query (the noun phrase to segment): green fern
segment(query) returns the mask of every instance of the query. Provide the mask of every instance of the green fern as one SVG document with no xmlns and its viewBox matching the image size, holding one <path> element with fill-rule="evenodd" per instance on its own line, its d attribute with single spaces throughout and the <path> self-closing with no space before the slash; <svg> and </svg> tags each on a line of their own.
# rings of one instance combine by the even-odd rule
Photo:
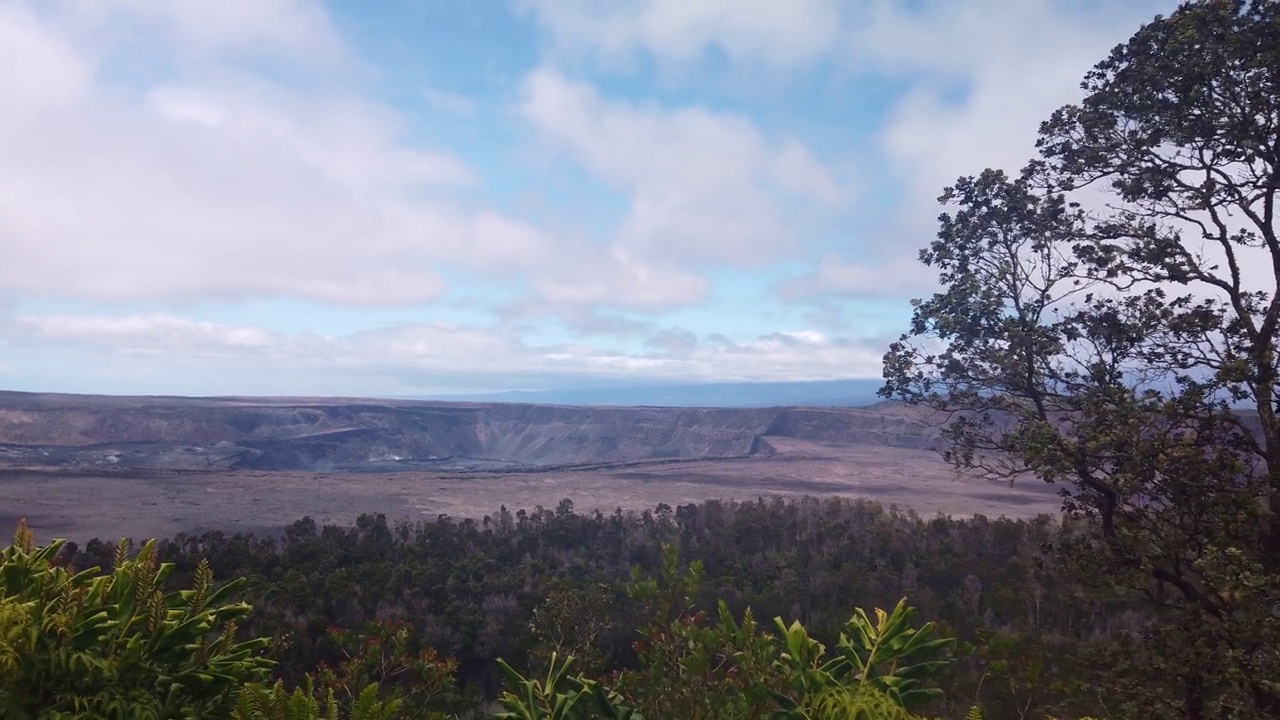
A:
<svg viewBox="0 0 1280 720">
<path fill-rule="evenodd" d="M 358 696 L 345 718 L 340 712 L 339 706 L 331 689 L 324 692 L 322 700 L 318 699 L 312 679 L 308 676 L 303 687 L 288 691 L 281 680 L 270 686 L 250 684 L 240 691 L 231 720 L 394 720 L 401 709 L 401 700 L 380 701 L 378 695 L 379 687 L 375 684 L 368 685 Z"/>
<path fill-rule="evenodd" d="M 814 703 L 814 720 L 920 720 L 904 708 L 892 697 L 870 686 L 864 686 L 857 688 L 839 688 L 823 692 Z"/>
<path fill-rule="evenodd" d="M 801 703 L 782 695 L 775 697 L 781 709 L 770 714 L 767 720 L 921 720 L 886 694 L 872 687 L 852 687 L 836 685 L 821 690 Z"/>
</svg>

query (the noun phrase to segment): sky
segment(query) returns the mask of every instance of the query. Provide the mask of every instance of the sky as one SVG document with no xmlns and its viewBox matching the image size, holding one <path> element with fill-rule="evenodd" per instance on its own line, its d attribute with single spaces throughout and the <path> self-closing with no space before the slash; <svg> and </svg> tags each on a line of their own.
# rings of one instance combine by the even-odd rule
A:
<svg viewBox="0 0 1280 720">
<path fill-rule="evenodd" d="M 1091 66 L 1172 2 L 1081 0 L 409 0 L 171 0 L 0 1 L 0 389 L 121 394 L 406 396 L 657 383 L 768 382 L 876 378 L 885 346 L 908 326 L 911 299 L 934 292 L 933 278 L 915 255 L 934 238 L 942 188 L 990 166 L 1016 170 L 1033 154 L 1036 128 L 1055 108 L 1080 99 L 1079 81 Z"/>
</svg>

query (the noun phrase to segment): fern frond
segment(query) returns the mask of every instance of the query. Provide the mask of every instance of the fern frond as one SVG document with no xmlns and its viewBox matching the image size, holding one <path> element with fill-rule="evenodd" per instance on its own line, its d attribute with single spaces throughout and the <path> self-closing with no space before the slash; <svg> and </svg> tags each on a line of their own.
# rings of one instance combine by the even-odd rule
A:
<svg viewBox="0 0 1280 720">
<path fill-rule="evenodd" d="M 811 717 L 815 720 L 919 720 L 919 718 L 908 711 L 890 696 L 868 685 L 855 688 L 839 686 L 820 694 L 813 703 Z"/>
<path fill-rule="evenodd" d="M 30 553 L 34 548 L 34 533 L 29 526 L 25 518 L 21 518 L 12 538 L 12 546 L 26 553 Z"/>
</svg>

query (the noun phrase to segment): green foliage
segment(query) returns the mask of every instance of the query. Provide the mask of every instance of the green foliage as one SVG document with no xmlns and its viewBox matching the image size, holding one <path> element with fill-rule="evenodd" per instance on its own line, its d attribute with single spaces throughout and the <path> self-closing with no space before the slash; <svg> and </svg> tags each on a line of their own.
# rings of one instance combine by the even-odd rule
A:
<svg viewBox="0 0 1280 720">
<path fill-rule="evenodd" d="M 354 699 L 346 713 L 342 711 L 332 689 L 323 691 L 323 700 L 317 699 L 320 694 L 309 677 L 303 686 L 289 691 L 281 680 L 271 685 L 249 684 L 238 693 L 235 707 L 231 716 L 232 720 L 395 720 L 402 717 L 403 700 L 398 699 L 384 701 L 379 699 L 379 687 L 374 684 L 366 686 Z"/>
<path fill-rule="evenodd" d="M 216 586 L 207 561 L 196 564 L 190 589 L 168 590 L 174 565 L 158 562 L 154 542 L 148 543 L 131 559 L 125 542 L 115 548 L 111 573 L 101 574 L 96 567 L 77 572 L 66 565 L 60 541 L 39 549 L 24 523 L 15 535 L 13 545 L 0 553 L 0 716 L 6 719 L 79 717 L 142 718 L 233 717 L 237 720 L 289 718 L 396 720 L 445 717 L 434 705 L 450 689 L 456 663 L 439 658 L 432 650 L 410 651 L 410 630 L 401 623 L 373 622 L 361 633 L 332 629 L 330 636 L 343 658 L 337 665 L 320 667 L 318 688 L 309 674 L 300 688 L 289 690 L 282 681 L 263 686 L 271 662 L 261 656 L 268 639 L 236 640 L 238 623 L 248 615 L 249 605 L 226 601 L 243 580 Z"/>
<path fill-rule="evenodd" d="M 954 639 L 942 637 L 932 620 L 919 628 L 909 626 L 916 610 L 907 606 L 904 597 L 889 614 L 876 607 L 874 623 L 860 607 L 846 628 L 847 635 L 842 634 L 838 650 L 841 656 L 857 674 L 859 684 L 876 687 L 904 707 L 915 707 L 943 694 L 937 687 L 928 687 L 924 684 L 950 664 L 945 654 L 954 643 Z"/>
<path fill-rule="evenodd" d="M 509 682 L 501 701 L 506 710 L 502 718 L 582 717 L 610 699 L 610 713 L 622 702 L 647 716 L 697 719 L 767 718 L 771 720 L 835 718 L 863 718 L 867 720 L 908 720 L 914 716 L 907 709 L 942 694 L 924 683 L 948 663 L 943 656 L 951 641 L 941 637 L 932 622 L 918 628 L 911 627 L 912 610 L 901 600 L 891 613 L 875 610 L 875 622 L 861 609 L 854 614 L 841 635 L 837 653 L 827 659 L 825 648 L 797 621 L 788 626 L 777 618 L 778 637 L 759 631 L 749 608 L 738 623 L 722 600 L 714 622 L 695 607 L 703 570 L 698 563 L 682 569 L 675 547 L 664 546 L 656 576 L 650 577 L 634 568 L 628 590 L 648 618 L 635 645 L 639 667 L 618 676 L 612 692 L 581 676 L 569 676 L 569 660 L 557 664 L 554 657 L 544 681 L 526 679 L 504 662 L 499 663 Z"/>
<path fill-rule="evenodd" d="M 869 686 L 834 688 L 821 693 L 810 700 L 810 708 L 801 715 L 786 714 L 774 714 L 775 718 L 793 718 L 798 717 L 815 720 L 921 720 L 904 708 L 893 699 Z"/>
<path fill-rule="evenodd" d="M 504 711 L 494 716 L 499 720 L 582 720 L 600 718 L 607 720 L 643 720 L 643 716 L 633 709 L 623 705 L 619 696 L 596 682 L 585 678 L 580 674 L 572 677 L 568 672 L 574 658 L 568 656 L 561 662 L 553 652 L 545 679 L 535 680 L 526 678 L 501 659 L 497 661 L 507 680 L 508 688 L 498 700 Z"/>
<path fill-rule="evenodd" d="M 1098 695 L 1100 689 L 1072 663 L 1085 663 L 1085 658 L 1063 658 L 1045 638 L 1036 634 L 1006 630 L 979 630 L 973 659 L 980 662 L 983 670 L 979 695 L 980 703 L 993 713 L 1013 714 L 1020 718 L 1034 716 L 1033 708 L 1050 715 L 1073 711 L 1069 700 Z"/>
<path fill-rule="evenodd" d="M 702 561 L 694 560 L 681 571 L 678 547 L 672 544 L 663 544 L 660 549 L 660 565 L 656 576 L 650 577 L 637 566 L 631 567 L 631 579 L 626 588 L 628 596 L 642 605 L 644 614 L 653 625 L 662 625 L 690 613 L 704 576 L 704 569 Z"/>
<path fill-rule="evenodd" d="M 691 612 L 672 619 L 664 625 L 653 624 L 643 627 L 635 645 L 639 667 L 622 675 L 616 685 L 620 693 L 651 717 L 714 718 L 759 718 L 765 715 L 770 704 L 768 688 L 781 682 L 773 662 L 777 652 L 774 639 L 760 632 L 750 610 L 745 611 L 739 623 L 722 602 L 713 622 L 702 612 Z"/>
<path fill-rule="evenodd" d="M 768 716 L 770 720 L 920 720 L 890 698 L 873 688 L 836 685 L 825 689 L 808 698 L 803 705 L 784 695 L 779 695 L 777 700 L 781 708 Z"/>
<path fill-rule="evenodd" d="M 405 622 L 376 621 L 367 623 L 359 632 L 332 627 L 327 630 L 330 640 L 343 658 L 335 665 L 321 665 L 316 676 L 319 691 L 325 698 L 336 697 L 340 707 L 353 713 L 369 696 L 395 708 L 394 717 L 402 720 L 442 718 L 445 710 L 457 700 L 453 692 L 453 675 L 457 668 L 456 661 L 440 657 L 432 648 L 414 649 L 411 627 Z M 311 685 L 311 676 L 306 676 L 305 683 Z"/>
<path fill-rule="evenodd" d="M 542 603 L 534 609 L 530 629 L 535 646 L 531 652 L 531 662 L 536 665 L 548 662 L 550 653 L 563 657 L 572 656 L 577 666 L 587 673 L 604 672 L 607 662 L 605 644 L 614 630 L 615 623 L 610 611 L 618 589 L 604 582 L 570 582 L 564 579 L 557 579 L 549 583 Z"/>
<path fill-rule="evenodd" d="M 236 641 L 236 623 L 250 611 L 247 605 L 225 600 L 240 582 L 216 587 L 207 564 L 198 565 L 191 588 L 167 592 L 163 587 L 174 566 L 158 562 L 151 542 L 130 559 L 124 542 L 117 548 L 111 573 L 100 575 L 96 567 L 78 572 L 59 563 L 59 540 L 40 549 L 24 524 L 19 527 L 12 545 L 0 554 L 0 665 L 0 716 L 13 719 L 79 717 L 130 719 L 227 716 L 234 691 L 246 682 L 264 677 L 269 663 L 257 655 L 266 640 Z"/>
<path fill-rule="evenodd" d="M 646 622 L 637 629 L 640 637 L 634 645 L 640 667 L 621 676 L 616 689 L 649 717 L 714 718 L 761 718 L 769 711 L 769 686 L 778 683 L 773 661 L 777 653 L 773 639 L 759 632 L 751 610 L 744 611 L 741 623 L 735 619 L 724 602 L 719 603 L 714 622 L 703 612 L 696 610 L 694 598 L 698 595 L 703 577 L 703 565 L 695 560 L 682 569 L 676 547 L 665 544 L 661 549 L 661 561 L 656 576 L 650 577 L 634 567 L 626 591 L 639 605 Z"/>
<path fill-rule="evenodd" d="M 797 620 L 788 626 L 778 617 L 775 622 L 786 649 L 777 661 L 793 695 L 773 693 L 783 710 L 770 716 L 777 719 L 834 717 L 911 718 L 908 709 L 925 703 L 941 695 L 941 689 L 926 686 L 925 682 L 950 664 L 944 656 L 953 639 L 941 637 L 932 621 L 919 628 L 909 626 L 913 611 L 903 599 L 890 614 L 876 608 L 874 623 L 863 609 L 857 609 L 848 623 L 832 657 L 826 658 L 826 648 L 811 636 Z"/>
<path fill-rule="evenodd" d="M 869 683 L 854 681 L 848 677 L 849 663 L 842 655 L 826 659 L 826 648 L 811 636 L 797 620 L 788 626 L 778 617 L 774 622 L 779 629 L 785 649 L 775 663 L 787 688 L 786 692 L 772 691 L 771 696 L 780 709 L 768 714 L 769 720 L 819 720 L 842 718 L 856 718 L 868 720 L 910 720 L 914 717 L 899 703 Z"/>
</svg>

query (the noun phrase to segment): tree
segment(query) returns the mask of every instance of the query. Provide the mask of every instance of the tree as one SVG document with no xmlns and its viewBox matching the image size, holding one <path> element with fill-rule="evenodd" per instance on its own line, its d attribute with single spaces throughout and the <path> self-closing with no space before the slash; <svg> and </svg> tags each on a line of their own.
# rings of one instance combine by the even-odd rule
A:
<svg viewBox="0 0 1280 720">
<path fill-rule="evenodd" d="M 916 305 L 910 331 L 885 354 L 885 396 L 941 411 L 949 461 L 1003 480 L 1029 474 L 1063 486 L 1065 511 L 1087 522 L 1059 549 L 1106 584 L 1145 601 L 1152 625 L 1134 639 L 1146 663 L 1127 662 L 1151 692 L 1132 691 L 1134 705 L 1196 718 L 1280 715 L 1280 499 L 1280 334 L 1280 245 L 1275 216 L 1280 167 L 1280 4 L 1272 0 L 1208 0 L 1184 3 L 1168 18 L 1157 17 L 1095 66 L 1083 81 L 1084 101 L 1058 110 L 1040 128 L 1037 157 L 1015 179 L 991 169 L 946 188 L 938 238 L 920 257 L 938 272 L 942 291 Z"/>
<path fill-rule="evenodd" d="M 558 578 L 547 584 L 544 601 L 534 610 L 530 630 L 537 643 L 531 653 L 531 660 L 540 665 L 547 661 L 546 655 L 555 654 L 561 657 L 573 657 L 578 668 L 587 673 L 601 672 L 606 668 L 608 659 L 602 646 L 613 630 L 612 607 L 615 601 L 615 590 L 607 583 L 572 582 Z"/>
</svg>

